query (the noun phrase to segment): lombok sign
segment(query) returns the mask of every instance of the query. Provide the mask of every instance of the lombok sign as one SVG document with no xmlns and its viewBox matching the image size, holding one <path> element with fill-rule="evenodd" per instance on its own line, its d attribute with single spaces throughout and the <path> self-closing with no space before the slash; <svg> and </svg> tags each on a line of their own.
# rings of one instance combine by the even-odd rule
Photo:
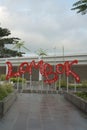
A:
<svg viewBox="0 0 87 130">
<path fill-rule="evenodd" d="M 29 62 L 24 62 L 19 65 L 19 68 L 17 72 L 13 72 L 13 68 L 12 63 L 8 61 L 9 62 L 6 62 L 8 69 L 8 71 L 6 77 L 7 80 L 11 78 L 12 77 L 18 77 L 22 75 L 23 74 L 27 73 L 28 72 L 31 76 L 32 74 L 32 70 L 33 68 L 38 69 L 39 69 L 39 70 L 41 74 L 44 78 L 44 82 L 49 84 L 52 83 L 56 82 L 59 78 L 60 73 L 61 74 L 64 74 L 64 72 L 66 76 L 69 77 L 70 75 L 74 77 L 72 78 L 75 78 L 76 82 L 80 82 L 80 78 L 78 74 L 72 70 L 72 67 L 73 65 L 78 63 L 78 60 L 75 60 L 71 62 L 67 61 L 65 63 L 61 64 L 56 64 L 55 69 L 54 71 L 53 66 L 47 63 L 46 63 L 42 60 L 41 60 L 37 63 L 33 60 L 32 62 L 28 63 Z"/>
</svg>

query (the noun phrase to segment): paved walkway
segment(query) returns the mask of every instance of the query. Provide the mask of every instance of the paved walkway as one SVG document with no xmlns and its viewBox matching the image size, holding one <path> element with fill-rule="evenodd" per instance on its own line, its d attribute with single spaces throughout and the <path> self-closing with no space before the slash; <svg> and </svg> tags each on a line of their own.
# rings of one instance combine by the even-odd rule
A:
<svg viewBox="0 0 87 130">
<path fill-rule="evenodd" d="M 64 99 L 62 95 L 56 94 L 55 95 L 51 94 L 19 94 L 18 99 L 8 112 L 5 117 L 1 120 L 0 121 L 0 130 L 87 130 L 87 115 L 86 115 L 80 111 L 75 107 Z"/>
</svg>

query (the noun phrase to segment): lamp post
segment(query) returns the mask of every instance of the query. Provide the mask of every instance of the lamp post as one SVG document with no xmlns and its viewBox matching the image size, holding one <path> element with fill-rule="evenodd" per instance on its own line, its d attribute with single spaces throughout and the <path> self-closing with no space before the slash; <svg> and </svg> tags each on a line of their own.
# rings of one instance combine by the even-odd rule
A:
<svg viewBox="0 0 87 130">
<path fill-rule="evenodd" d="M 56 46 L 52 49 L 54 49 L 54 72 L 56 69 Z M 55 89 L 56 91 L 56 81 L 54 85 Z"/>
</svg>

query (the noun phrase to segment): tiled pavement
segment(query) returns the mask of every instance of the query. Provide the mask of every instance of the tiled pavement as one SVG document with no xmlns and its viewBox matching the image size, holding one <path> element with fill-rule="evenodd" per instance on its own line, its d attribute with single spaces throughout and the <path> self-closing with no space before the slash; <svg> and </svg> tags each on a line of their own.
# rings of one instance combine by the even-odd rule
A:
<svg viewBox="0 0 87 130">
<path fill-rule="evenodd" d="M 4 118 L 0 120 L 0 130 L 87 130 L 87 115 L 86 115 L 80 111 L 75 107 L 64 99 L 62 95 L 56 94 L 19 94 L 18 97 L 18 99 L 4 117 Z"/>
</svg>

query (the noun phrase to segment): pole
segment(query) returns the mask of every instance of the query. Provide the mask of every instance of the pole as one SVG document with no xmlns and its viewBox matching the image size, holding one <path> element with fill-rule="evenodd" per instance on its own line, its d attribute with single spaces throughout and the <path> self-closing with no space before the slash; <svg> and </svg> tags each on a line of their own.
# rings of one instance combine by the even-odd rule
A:
<svg viewBox="0 0 87 130">
<path fill-rule="evenodd" d="M 56 45 L 54 48 L 54 55 L 55 59 L 54 64 L 54 72 L 56 69 Z M 55 92 L 56 90 L 56 83 L 55 81 L 54 88 L 55 86 Z"/>
<path fill-rule="evenodd" d="M 6 63 L 6 76 L 8 72 L 8 67 Z M 7 63 L 7 58 L 6 61 Z"/>
<path fill-rule="evenodd" d="M 24 87 L 24 83 L 23 78 L 24 80 L 24 74 L 22 74 L 22 87 L 21 94 L 23 91 Z"/>
<path fill-rule="evenodd" d="M 65 61 L 64 56 L 64 45 L 62 49 L 63 51 L 63 63 Z"/>
<path fill-rule="evenodd" d="M 19 77 L 17 77 L 17 92 L 19 88 Z"/>
<path fill-rule="evenodd" d="M 61 75 L 59 75 L 59 92 L 61 89 Z"/>
<path fill-rule="evenodd" d="M 8 67 L 6 63 L 6 76 L 8 72 Z M 9 82 L 10 84 L 10 80 L 9 78 Z M 7 63 L 7 58 L 6 61 Z"/>
<path fill-rule="evenodd" d="M 32 90 L 31 79 L 32 78 L 31 75 L 30 73 L 30 89 L 32 93 Z"/>
<path fill-rule="evenodd" d="M 68 91 L 68 87 L 69 87 L 68 83 L 69 81 L 69 77 L 67 75 L 67 93 Z"/>
<path fill-rule="evenodd" d="M 75 87 L 74 88 L 74 92 L 76 92 L 76 81 L 74 80 Z"/>
</svg>

